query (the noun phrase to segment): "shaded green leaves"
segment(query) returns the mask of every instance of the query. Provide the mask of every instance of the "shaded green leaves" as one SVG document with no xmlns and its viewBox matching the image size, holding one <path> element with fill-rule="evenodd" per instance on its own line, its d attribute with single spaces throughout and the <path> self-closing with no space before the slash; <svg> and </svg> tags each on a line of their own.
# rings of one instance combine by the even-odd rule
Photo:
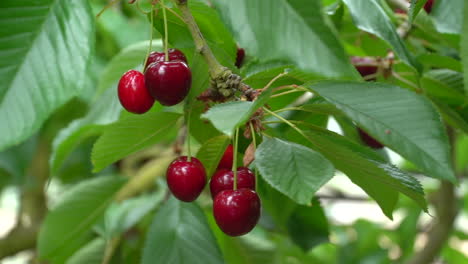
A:
<svg viewBox="0 0 468 264">
<path fill-rule="evenodd" d="M 386 14 L 384 10 L 380 5 L 377 0 L 343 0 L 348 7 L 355 23 L 361 30 L 374 34 L 384 40 L 392 46 L 397 56 L 408 65 L 420 70 L 422 69 L 420 65 L 406 47 L 403 41 L 398 34 L 390 19 Z"/>
<path fill-rule="evenodd" d="M 213 1 L 214 6 L 219 10 L 224 21 L 234 34 L 241 47 L 245 48 L 247 54 L 264 60 L 277 59 L 286 60 L 295 64 L 303 70 L 322 76 L 333 77 L 357 78 L 356 72 L 350 64 L 344 51 L 338 39 L 328 26 L 321 12 L 322 8 L 320 1 L 296 0 L 281 1 L 271 0 L 240 0 L 236 1 L 226 0 Z"/>
<path fill-rule="evenodd" d="M 39 258 L 48 261 L 48 263 L 62 263 L 74 252 L 86 242 L 87 235 L 90 234 L 91 228 L 102 215 L 112 200 L 116 192 L 124 183 L 126 179 L 115 177 L 101 177 L 82 182 L 68 191 L 61 201 L 46 217 L 41 228 L 38 239 L 38 248 Z"/>
<path fill-rule="evenodd" d="M 410 24 L 411 23 L 412 23 L 421 9 L 427 1 L 428 0 L 411 0 L 411 2 L 408 14 Z"/>
<path fill-rule="evenodd" d="M 224 263 L 221 253 L 217 245 L 214 237 L 203 213 L 196 203 L 185 203 L 171 197 L 158 212 L 155 216 L 148 234 L 143 252 L 141 264 L 153 264 L 156 260 L 161 263 L 182 264 L 190 263 L 197 264 L 217 264 Z"/>
<path fill-rule="evenodd" d="M 465 91 L 466 91 L 468 95 L 468 4 L 464 4 L 464 13 L 463 18 L 461 38 L 460 45 L 460 50 L 461 60 L 463 64 L 464 82 Z"/>
<path fill-rule="evenodd" d="M 176 113 L 164 112 L 149 112 L 142 115 L 134 115 L 124 118 L 113 124 L 107 127 L 103 134 L 94 145 L 91 157 L 94 167 L 94 171 L 99 171 L 112 163 L 130 154 L 143 149 L 163 140 L 175 135 L 177 121 L 181 115 Z"/>
<path fill-rule="evenodd" d="M 322 243 L 328 242 L 329 231 L 327 219 L 318 199 L 314 199 L 311 206 L 305 206 L 301 205 L 295 208 L 295 209 L 289 218 L 287 225 L 289 234 L 294 243 L 301 247 L 306 252 L 315 246 Z"/>
<path fill-rule="evenodd" d="M 205 142 L 201 147 L 198 152 L 196 156 L 203 164 L 205 168 L 207 176 L 211 177 L 215 171 L 217 167 L 219 162 L 223 155 L 230 141 L 230 137 L 223 135 L 212 138 Z"/>
<path fill-rule="evenodd" d="M 436 0 L 433 7 L 430 15 L 433 17 L 435 24 L 437 30 L 442 33 L 460 34 L 462 30 L 464 4 L 465 0 L 436 1 Z"/>
<path fill-rule="evenodd" d="M 419 167 L 429 176 L 445 180 L 456 181 L 450 162 L 448 139 L 439 115 L 429 100 L 422 96 L 397 86 L 380 83 L 340 82 L 323 82 L 309 86 L 311 90 L 315 90 L 327 100 L 334 104 L 348 116 L 371 135 L 409 160 Z"/>
<path fill-rule="evenodd" d="M 87 72 L 94 39 L 93 18 L 88 2 L 84 0 L 69 1 L 63 0 L 41 0 L 28 2 L 11 0 L 5 0 L 0 3 L 0 81 L 0 130 L 2 134 L 0 141 L 0 150 L 20 142 L 34 133 L 50 115 L 57 108 L 79 93 L 88 82 Z"/>
<path fill-rule="evenodd" d="M 267 138 L 259 145 L 255 155 L 255 164 L 264 179 L 275 188 L 298 203 L 307 205 L 310 204 L 314 193 L 324 184 L 332 178 L 334 174 L 334 169 L 330 162 L 320 154 L 304 146 L 274 138 L 271 139 Z"/>
</svg>

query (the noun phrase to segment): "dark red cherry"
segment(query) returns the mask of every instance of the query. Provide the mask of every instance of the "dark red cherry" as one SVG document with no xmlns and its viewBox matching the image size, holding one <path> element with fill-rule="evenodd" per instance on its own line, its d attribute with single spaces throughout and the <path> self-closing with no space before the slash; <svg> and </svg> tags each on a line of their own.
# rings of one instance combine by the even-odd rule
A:
<svg viewBox="0 0 468 264">
<path fill-rule="evenodd" d="M 211 195 L 214 200 L 217 194 L 224 190 L 232 190 L 234 181 L 234 172 L 230 170 L 222 169 L 216 172 L 211 179 L 210 183 L 210 187 Z M 255 191 L 255 174 L 249 169 L 245 167 L 239 167 L 237 170 L 237 186 L 239 189 L 243 188 L 247 188 Z"/>
<path fill-rule="evenodd" d="M 362 77 L 364 77 L 370 75 L 376 74 L 378 70 L 377 62 L 373 58 L 367 57 L 352 57 L 351 60 L 352 63 L 358 71 Z M 369 81 L 374 81 L 377 79 L 375 78 L 370 78 Z"/>
<path fill-rule="evenodd" d="M 118 87 L 118 95 L 121 105 L 128 111 L 133 113 L 140 114 L 147 112 L 151 108 L 154 103 L 154 98 L 150 94 L 146 88 L 144 75 L 140 72 L 135 70 L 129 70 L 122 76 L 119 82 Z"/>
<path fill-rule="evenodd" d="M 172 61 L 179 60 L 184 62 L 187 63 L 187 60 L 185 56 L 180 50 L 176 49 L 168 49 L 168 53 L 169 61 Z M 151 52 L 146 63 L 145 68 L 145 69 L 152 63 L 156 62 L 165 61 L 165 53 L 163 52 L 157 52 L 153 51 L 155 52 Z"/>
<path fill-rule="evenodd" d="M 245 55 L 245 50 L 242 48 L 237 48 L 236 60 L 235 64 L 237 68 L 240 68 L 242 65 Z"/>
<path fill-rule="evenodd" d="M 217 195 L 213 203 L 213 213 L 216 223 L 224 233 L 230 236 L 241 236 L 251 231 L 255 226 L 259 220 L 261 203 L 259 198 L 255 191 L 244 188 L 243 189 L 233 190 L 225 190 Z"/>
<path fill-rule="evenodd" d="M 170 106 L 180 103 L 186 96 L 190 90 L 191 82 L 191 72 L 187 64 L 181 61 L 164 61 L 150 64 L 145 73 L 145 81 L 150 94 L 163 105 Z"/>
<path fill-rule="evenodd" d="M 229 144 L 226 149 L 218 165 L 217 169 L 225 169 L 230 170 L 232 169 L 233 161 L 233 148 L 232 144 Z"/>
<path fill-rule="evenodd" d="M 189 202 L 193 201 L 199 196 L 203 189 L 206 183 L 206 174 L 205 169 L 201 162 L 193 156 L 189 162 L 187 156 L 181 156 L 173 161 L 169 166 L 166 173 L 167 179 L 167 183 L 169 188 L 175 197 L 182 201 Z"/>
<path fill-rule="evenodd" d="M 434 0 L 429 0 L 425 3 L 424 8 L 425 10 L 428 14 L 431 13 L 434 2 Z"/>
<path fill-rule="evenodd" d="M 372 148 L 379 149 L 383 148 L 385 146 L 382 144 L 360 128 L 358 128 L 358 132 L 361 139 L 365 144 Z"/>
</svg>

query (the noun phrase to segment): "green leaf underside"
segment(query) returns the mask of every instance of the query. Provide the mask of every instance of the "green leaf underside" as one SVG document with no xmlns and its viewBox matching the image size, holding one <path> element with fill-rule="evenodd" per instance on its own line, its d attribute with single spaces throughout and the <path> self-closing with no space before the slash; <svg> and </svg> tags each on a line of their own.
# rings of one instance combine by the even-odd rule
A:
<svg viewBox="0 0 468 264">
<path fill-rule="evenodd" d="M 423 170 L 429 176 L 452 181 L 456 181 L 450 162 L 449 147 L 447 136 L 442 124 L 440 116 L 436 111 L 433 105 L 424 97 L 394 85 L 379 83 L 347 82 L 337 81 L 333 82 L 322 82 L 309 86 L 309 89 L 316 91 L 327 100 L 335 105 L 371 135 L 412 162 Z"/>
<path fill-rule="evenodd" d="M 202 162 L 206 170 L 207 176 L 211 177 L 215 171 L 230 141 L 229 137 L 225 135 L 221 135 L 213 138 L 205 142 L 201 147 L 197 153 L 196 157 Z"/>
<path fill-rule="evenodd" d="M 176 130 L 176 122 L 181 116 L 180 114 L 168 112 L 150 112 L 140 115 L 133 115 L 123 119 L 107 127 L 102 136 L 96 142 L 93 148 L 91 157 L 94 167 L 94 171 L 98 171 L 118 160 L 125 157 L 130 154 L 148 147 L 165 139 L 165 136 L 169 135 Z"/>
<path fill-rule="evenodd" d="M 224 262 L 220 251 L 203 212 L 196 203 L 186 203 L 179 201 L 175 198 L 171 197 L 156 214 L 149 230 L 143 251 L 141 264 L 154 264 L 156 259 L 160 263 L 183 264 L 189 263 L 194 264 L 219 264 Z"/>
<path fill-rule="evenodd" d="M 26 3 L 22 1 L 10 0 L 2 0 L 0 4 L 0 81 L 0 130 L 2 134 L 0 141 L 0 151 L 20 142 L 36 132 L 53 111 L 73 97 L 79 94 L 86 82 L 89 60 L 94 40 L 93 18 L 88 2 L 84 0 L 69 1 L 65 0 L 40 0 Z"/>
<path fill-rule="evenodd" d="M 224 0 L 213 1 L 214 6 L 219 10 L 224 21 L 234 34 L 240 46 L 246 50 L 246 54 L 265 60 L 280 59 L 289 61 L 306 71 L 317 75 L 336 78 L 340 77 L 357 79 L 358 75 L 349 62 L 341 44 L 329 27 L 321 12 L 322 8 L 319 1 L 297 0 L 278 1 L 274 0 L 240 0 L 236 1 Z M 272 34 L 275 32 L 282 32 L 285 34 Z"/>
<path fill-rule="evenodd" d="M 84 181 L 75 186 L 66 193 L 61 201 L 47 216 L 42 225 L 38 238 L 38 248 L 39 258 L 54 263 L 63 263 L 69 256 L 86 243 L 86 237 L 90 234 L 91 228 L 104 213 L 105 209 L 111 202 L 116 192 L 124 183 L 126 179 L 115 177 L 108 177 L 102 176 L 86 181 Z"/>
<path fill-rule="evenodd" d="M 392 213 L 395 207 L 398 197 L 397 191 L 402 193 L 414 200 L 420 207 L 427 211 L 427 205 L 424 196 L 424 192 L 420 184 L 415 178 L 392 165 L 383 163 L 381 161 L 369 158 L 362 149 L 366 148 L 345 138 L 333 132 L 323 129 L 318 128 L 305 132 L 305 133 L 313 149 L 319 151 L 329 160 L 334 164 L 335 168 L 343 172 L 350 178 L 352 182 L 359 186 L 371 197 L 377 202 L 386 216 L 392 219 Z"/>
<path fill-rule="evenodd" d="M 373 34 L 384 40 L 393 47 L 396 54 L 402 61 L 416 69 L 421 70 L 421 66 L 415 59 L 406 47 L 403 41 L 398 34 L 395 27 L 392 23 L 390 19 L 386 14 L 384 10 L 376 0 L 343 0 L 348 7 L 355 23 L 359 29 Z"/>
<path fill-rule="evenodd" d="M 256 100 L 252 102 L 248 101 L 233 101 L 216 105 L 212 107 L 205 113 L 201 115 L 201 117 L 210 120 L 216 129 L 229 136 L 232 137 L 235 128 L 247 122 L 254 112 L 264 105 L 269 98 L 272 92 L 271 86 L 270 89 L 264 90 L 260 96 Z"/>
<path fill-rule="evenodd" d="M 259 145 L 255 155 L 255 164 L 263 178 L 276 189 L 300 204 L 307 205 L 311 203 L 313 195 L 319 188 L 333 177 L 334 171 L 332 164 L 319 153 L 301 145 L 285 141 L 275 138 L 267 138 Z"/>
<path fill-rule="evenodd" d="M 441 1 L 435 0 L 432 10 L 430 14 L 433 18 L 434 23 L 437 30 L 442 33 L 456 34 L 460 34 L 462 32 L 463 16 L 464 4 L 465 0 L 459 0 Z"/>
</svg>

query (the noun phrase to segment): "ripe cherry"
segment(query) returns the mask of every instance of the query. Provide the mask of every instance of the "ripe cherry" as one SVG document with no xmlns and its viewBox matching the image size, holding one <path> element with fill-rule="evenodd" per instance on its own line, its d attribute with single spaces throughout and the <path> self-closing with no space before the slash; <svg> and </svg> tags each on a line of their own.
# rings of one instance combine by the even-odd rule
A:
<svg viewBox="0 0 468 264">
<path fill-rule="evenodd" d="M 144 75 L 140 72 L 135 70 L 129 70 L 122 76 L 119 82 L 118 87 L 118 95 L 121 105 L 128 111 L 133 113 L 140 114 L 147 112 L 151 108 L 154 103 L 154 98 L 150 94 L 146 88 Z"/>
<path fill-rule="evenodd" d="M 176 49 L 168 49 L 168 53 L 169 61 L 174 61 L 178 60 L 187 63 L 187 60 L 185 56 L 180 50 Z M 165 61 L 165 53 L 163 52 L 151 52 L 146 63 L 145 68 L 146 69 L 151 63 Z"/>
<path fill-rule="evenodd" d="M 369 57 L 352 57 L 351 60 L 352 63 L 358 71 L 362 77 L 367 77 L 365 76 L 376 74 L 378 70 L 377 64 L 375 60 Z M 377 79 L 375 78 L 370 78 L 369 81 L 374 81 Z"/>
<path fill-rule="evenodd" d="M 434 2 L 434 0 L 429 0 L 425 3 L 424 8 L 425 10 L 428 14 L 431 13 Z"/>
<path fill-rule="evenodd" d="M 211 195 L 214 200 L 217 194 L 224 190 L 232 190 L 234 181 L 234 172 L 230 170 L 222 169 L 216 172 L 211 179 L 210 183 L 210 187 Z M 245 167 L 239 167 L 237 170 L 237 186 L 239 189 L 244 188 L 255 190 L 255 176 L 253 172 L 249 169 Z"/>
<path fill-rule="evenodd" d="M 166 173 L 168 186 L 172 193 L 181 201 L 190 202 L 194 200 L 199 196 L 203 189 L 206 183 L 206 173 L 203 164 L 193 156 L 189 162 L 187 156 L 181 156 L 173 161 L 169 166 Z"/>
<path fill-rule="evenodd" d="M 179 61 L 164 61 L 162 62 L 156 62 L 149 65 L 145 73 L 145 81 L 150 94 L 163 105 L 170 106 L 180 103 L 185 98 L 189 91 L 191 84 L 191 71 L 185 62 Z"/>
<path fill-rule="evenodd" d="M 229 144 L 226 149 L 219 163 L 217 168 L 218 170 L 221 169 L 231 170 L 232 169 L 233 161 L 233 148 L 232 144 Z"/>
<path fill-rule="evenodd" d="M 242 65 L 245 55 L 245 50 L 242 48 L 237 48 L 236 60 L 235 64 L 237 68 L 240 68 Z"/>
<path fill-rule="evenodd" d="M 216 197 L 213 204 L 213 212 L 216 223 L 224 233 L 230 236 L 240 236 L 249 232 L 254 228 L 258 221 L 260 216 L 260 208 L 261 204 L 258 196 L 255 191 L 245 188 L 234 190 L 225 190 L 219 193 Z"/>
<path fill-rule="evenodd" d="M 360 128 L 358 128 L 358 132 L 361 139 L 365 144 L 372 148 L 379 149 L 383 148 L 385 146 L 382 144 Z"/>
</svg>

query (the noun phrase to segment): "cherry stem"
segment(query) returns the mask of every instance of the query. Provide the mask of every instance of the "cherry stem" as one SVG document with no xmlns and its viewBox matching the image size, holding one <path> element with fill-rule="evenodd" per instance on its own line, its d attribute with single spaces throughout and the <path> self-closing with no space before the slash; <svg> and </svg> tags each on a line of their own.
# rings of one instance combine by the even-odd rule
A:
<svg viewBox="0 0 468 264">
<path fill-rule="evenodd" d="M 285 75 L 287 75 L 287 72 L 282 72 L 284 73 L 281 73 L 276 76 L 271 80 L 269 82 L 263 89 L 266 90 L 277 80 Z"/>
<path fill-rule="evenodd" d="M 187 157 L 188 162 L 191 162 L 191 153 L 190 136 L 190 127 L 191 113 L 191 109 L 189 109 L 187 115 L 186 119 L 187 133 L 187 137 L 186 135 L 187 141 L 187 153 L 188 159 Z"/>
<path fill-rule="evenodd" d="M 234 176 L 234 181 L 233 190 L 237 190 L 238 177 L 237 176 L 237 158 L 238 146 L 238 142 L 239 128 L 237 127 L 235 132 L 234 143 L 234 153 L 232 169 Z"/>
<path fill-rule="evenodd" d="M 109 8 L 114 4 L 120 0 L 114 0 L 110 2 L 96 15 L 96 18 L 98 18 Z"/>
<path fill-rule="evenodd" d="M 272 98 L 278 97 L 292 93 L 300 92 L 304 92 L 302 90 L 292 89 L 291 90 L 280 93 L 275 94 L 269 97 Z"/>
<path fill-rule="evenodd" d="M 279 115 L 271 111 L 265 107 L 263 107 L 264 111 L 274 116 L 283 122 L 287 124 L 292 128 L 298 132 L 301 135 L 306 138 L 308 138 L 301 129 L 300 129 L 295 125 L 286 119 Z"/>
<path fill-rule="evenodd" d="M 149 45 L 147 53 L 143 66 L 145 67 L 149 58 L 152 48 L 153 33 L 153 29 L 154 13 L 154 5 L 152 5 L 150 18 L 151 22 L 150 27 L 150 34 Z M 144 69 L 145 71 L 147 70 L 145 69 Z"/>
<path fill-rule="evenodd" d="M 251 132 L 252 140 L 254 148 L 254 154 L 256 151 L 257 144 L 256 141 L 255 130 L 252 122 L 250 122 L 249 125 Z M 255 188 L 257 188 L 258 182 L 258 170 L 256 166 L 255 165 L 254 171 L 255 177 L 255 181 L 257 184 L 256 183 Z"/>
<path fill-rule="evenodd" d="M 165 61 L 169 61 L 168 48 L 168 31 L 167 22 L 166 11 L 166 7 L 163 0 L 160 1 L 163 11 L 164 29 L 165 36 L 164 37 L 164 47 L 165 57 Z"/>
</svg>

